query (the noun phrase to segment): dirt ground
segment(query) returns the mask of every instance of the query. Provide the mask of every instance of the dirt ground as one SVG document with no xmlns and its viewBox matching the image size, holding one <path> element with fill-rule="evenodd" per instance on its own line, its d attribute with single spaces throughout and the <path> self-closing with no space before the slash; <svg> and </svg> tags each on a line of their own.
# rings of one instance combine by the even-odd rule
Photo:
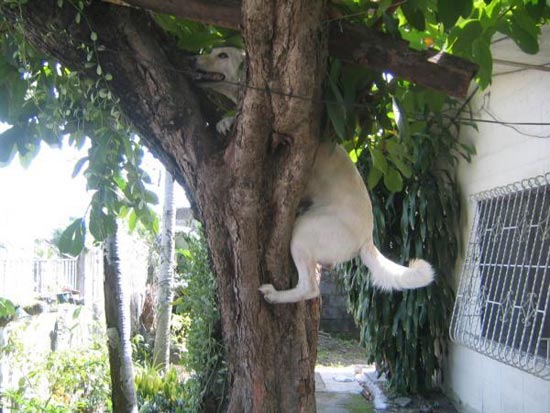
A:
<svg viewBox="0 0 550 413">
<path fill-rule="evenodd" d="M 367 365 L 367 354 L 361 345 L 355 340 L 342 339 L 320 331 L 319 340 L 318 353 L 317 366 L 336 366 Z M 412 395 L 393 395 L 386 392 L 388 399 L 388 407 L 384 412 L 399 413 L 457 413 L 457 410 L 446 396 L 439 392 L 435 392 L 427 397 L 423 397 Z M 377 412 L 373 408 L 372 403 L 368 401 L 369 395 L 367 391 L 362 394 L 364 405 L 357 396 L 353 405 L 338 411 L 359 412 L 357 411 L 370 412 Z M 324 397 L 335 397 L 333 396 L 321 395 Z M 357 406 L 362 404 L 362 408 Z"/>
<path fill-rule="evenodd" d="M 350 339 L 342 339 L 321 331 L 319 334 L 319 338 L 317 364 L 324 366 L 341 366 L 363 364 L 367 364 L 367 355 L 364 349 L 356 340 Z"/>
</svg>

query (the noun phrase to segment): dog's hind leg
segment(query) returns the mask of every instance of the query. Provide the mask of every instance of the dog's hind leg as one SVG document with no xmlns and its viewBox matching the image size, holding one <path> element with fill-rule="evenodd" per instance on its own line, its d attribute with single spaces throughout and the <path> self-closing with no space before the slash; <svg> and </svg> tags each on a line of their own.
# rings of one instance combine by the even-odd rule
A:
<svg viewBox="0 0 550 413">
<path fill-rule="evenodd" d="M 267 301 L 271 303 L 293 303 L 313 298 L 319 296 L 319 288 L 316 273 L 317 264 L 315 260 L 308 251 L 293 240 L 291 247 L 291 253 L 296 267 L 298 271 L 299 278 L 296 287 L 292 289 L 279 291 L 274 288 L 272 284 L 264 284 L 259 289 L 262 293 Z"/>
</svg>

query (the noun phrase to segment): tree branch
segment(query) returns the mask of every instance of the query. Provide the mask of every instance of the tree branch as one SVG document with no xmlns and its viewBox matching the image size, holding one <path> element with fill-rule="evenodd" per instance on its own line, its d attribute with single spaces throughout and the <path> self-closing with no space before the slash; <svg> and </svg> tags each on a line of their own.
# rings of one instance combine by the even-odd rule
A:
<svg viewBox="0 0 550 413">
<path fill-rule="evenodd" d="M 351 62 L 379 71 L 389 72 L 398 77 L 405 79 L 434 90 L 439 91 L 458 98 L 465 98 L 471 81 L 478 69 L 477 65 L 466 60 L 446 53 L 433 50 L 419 51 L 411 49 L 406 41 L 395 39 L 391 36 L 362 26 L 347 24 L 332 24 L 329 40 L 329 48 L 332 55 L 344 61 Z"/>
<path fill-rule="evenodd" d="M 343 60 L 352 62 L 376 70 L 390 72 L 396 76 L 458 98 L 465 98 L 471 81 L 478 69 L 477 65 L 466 60 L 443 52 L 431 51 L 417 51 L 408 47 L 408 43 L 374 29 L 338 21 L 330 23 L 329 53 Z M 190 0 L 182 2 L 175 2 L 171 0 L 126 0 L 127 4 L 156 12 L 172 14 L 178 17 L 238 30 L 241 23 L 240 0 L 215 1 L 207 0 Z M 102 0 L 108 2 L 120 4 L 120 0 Z"/>
<path fill-rule="evenodd" d="M 107 85 L 119 99 L 121 107 L 151 151 L 158 157 L 185 188 L 190 196 L 196 192 L 196 177 L 203 163 L 213 159 L 212 154 L 219 153 L 223 149 L 217 141 L 203 116 L 205 111 L 184 74 L 181 69 L 181 61 L 175 61 L 172 50 L 176 47 L 151 18 L 141 11 L 111 6 L 96 2 L 86 9 L 86 20 L 79 24 L 74 23 L 74 11 L 69 8 L 58 8 L 53 0 L 47 1 L 33 2 L 18 9 L 6 7 L 2 9 L 3 14 L 13 22 L 21 21 L 25 28 L 25 36 L 30 43 L 43 52 L 54 57 L 72 70 L 79 71 L 92 78 L 98 78 L 94 69 L 85 69 L 86 53 L 80 45 L 89 44 L 91 31 L 96 32 L 101 46 L 96 57 L 101 65 L 104 73 L 113 73 L 113 78 Z"/>
</svg>

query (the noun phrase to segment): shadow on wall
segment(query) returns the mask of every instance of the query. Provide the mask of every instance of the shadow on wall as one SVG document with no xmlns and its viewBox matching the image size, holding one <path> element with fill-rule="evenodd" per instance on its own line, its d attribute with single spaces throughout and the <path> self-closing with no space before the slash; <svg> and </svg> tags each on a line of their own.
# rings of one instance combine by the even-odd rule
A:
<svg viewBox="0 0 550 413">
<path fill-rule="evenodd" d="M 333 271 L 323 270 L 321 278 L 320 287 L 322 300 L 321 305 L 321 311 L 320 330 L 335 335 L 342 336 L 348 338 L 359 339 L 359 331 L 352 316 L 348 311 L 347 303 L 348 299 L 347 293 L 340 288 L 337 278 L 337 273 Z"/>
</svg>

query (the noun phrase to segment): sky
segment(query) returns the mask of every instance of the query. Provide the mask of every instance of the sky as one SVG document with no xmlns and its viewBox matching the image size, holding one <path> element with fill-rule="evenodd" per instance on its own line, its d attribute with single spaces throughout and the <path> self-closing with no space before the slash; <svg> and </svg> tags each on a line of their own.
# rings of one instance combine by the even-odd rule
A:
<svg viewBox="0 0 550 413">
<path fill-rule="evenodd" d="M 43 144 L 40 152 L 27 169 L 20 165 L 17 155 L 8 166 L 0 167 L 0 242 L 24 248 L 32 245 L 34 239 L 44 238 L 49 239 L 55 229 L 64 228 L 70 223 L 70 219 L 83 216 L 93 193 L 86 191 L 86 180 L 81 174 L 72 179 L 71 175 L 76 161 L 86 155 L 86 148 L 79 151 L 74 148 L 66 146 L 61 149 L 54 149 Z M 158 185 L 160 172 L 163 168 L 160 163 L 149 154 L 145 161 L 144 167 L 150 175 L 155 185 L 149 189 L 156 192 L 162 203 L 162 185 Z M 175 194 L 177 206 L 189 206 L 183 190 L 178 186 Z M 0 133 L 8 127 L 0 123 Z"/>
</svg>

